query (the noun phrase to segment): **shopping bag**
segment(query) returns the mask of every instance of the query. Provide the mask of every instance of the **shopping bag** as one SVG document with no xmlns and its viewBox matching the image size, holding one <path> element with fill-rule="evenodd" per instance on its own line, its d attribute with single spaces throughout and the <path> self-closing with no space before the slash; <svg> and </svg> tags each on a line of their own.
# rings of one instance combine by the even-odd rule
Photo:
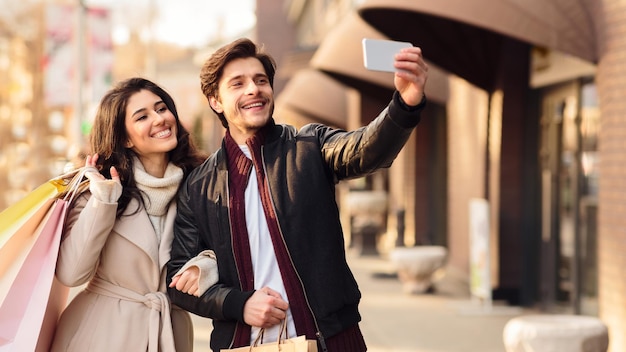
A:
<svg viewBox="0 0 626 352">
<path fill-rule="evenodd" d="M 48 181 L 19 202 L 0 213 L 0 234 L 3 240 L 0 250 L 0 352 L 17 351 L 48 351 L 59 316 L 66 304 L 69 288 L 59 283 L 54 277 L 55 267 L 68 206 L 76 195 L 83 191 L 89 185 L 83 175 L 91 168 L 82 168 Z"/>
<path fill-rule="evenodd" d="M 5 243 L 0 249 L 0 286 L 0 305 L 2 303 L 10 286 L 14 280 L 23 264 L 28 254 L 41 232 L 40 226 L 48 214 L 54 202 L 54 199 L 49 199 L 40 205 L 39 209 L 26 220 L 23 225 L 14 232 L 13 236 L 9 237 Z"/>
<path fill-rule="evenodd" d="M 58 180 L 50 180 L 33 191 L 17 203 L 0 213 L 0 259 L 0 304 L 2 304 L 7 294 L 8 290 L 18 273 L 25 260 L 28 253 L 40 234 L 44 218 L 48 215 L 57 195 L 67 187 Z"/>
<path fill-rule="evenodd" d="M 79 194 L 88 187 L 88 182 L 84 178 L 85 173 L 92 170 L 91 168 L 83 167 L 49 180 L 32 191 L 25 197 L 0 213 L 0 305 L 4 301 L 9 287 L 15 278 L 27 255 L 40 233 L 37 229 L 49 211 L 55 199 L 62 197 L 71 203 L 75 194 Z"/>
<path fill-rule="evenodd" d="M 0 249 L 7 245 L 7 242 L 12 241 L 16 234 L 24 226 L 28 227 L 22 232 L 31 233 L 34 229 L 41 221 L 42 217 L 50 207 L 54 199 L 63 198 L 71 202 L 74 196 L 84 191 L 88 186 L 88 182 L 84 177 L 85 173 L 89 171 L 98 171 L 91 167 L 81 167 L 61 175 L 49 180 L 30 192 L 21 200 L 0 212 Z M 5 260 L 3 256 L 0 256 L 0 260 Z M 0 271 L 0 278 L 2 275 L 2 271 Z"/>
<path fill-rule="evenodd" d="M 45 206 L 49 208 L 54 197 L 64 190 L 66 186 L 58 179 L 53 179 L 41 185 L 29 193 L 23 198 L 0 213 L 0 248 L 3 248 L 7 241 L 11 238 L 13 233 L 23 226 L 26 222 L 31 221 L 32 216 Z M 35 226 L 41 221 L 41 216 L 38 221 Z"/>
<path fill-rule="evenodd" d="M 40 227 L 40 233 L 28 254 L 0 307 L 0 351 L 35 351 L 44 320 L 46 311 L 59 314 L 62 309 L 61 307 L 48 307 L 51 295 L 55 296 L 56 303 L 66 304 L 63 296 L 67 299 L 68 288 L 58 284 L 53 289 L 54 273 L 65 216 L 67 205 L 65 200 L 60 199 L 55 201 L 50 211 Z M 51 313 L 49 317 L 55 323 L 59 316 L 54 317 Z M 52 335 L 47 330 L 44 335 L 51 339 Z M 42 350 L 48 349 L 50 341 L 46 341 L 48 346 Z M 43 340 L 40 344 L 46 344 Z"/>
<path fill-rule="evenodd" d="M 264 329 L 261 329 L 255 341 L 249 346 L 230 349 L 221 349 L 221 352 L 317 352 L 317 340 L 307 340 L 305 336 L 299 336 L 292 338 L 288 338 L 286 322 L 284 319 L 281 325 L 281 331 L 279 334 L 277 341 L 269 343 L 262 343 L 263 337 Z"/>
</svg>

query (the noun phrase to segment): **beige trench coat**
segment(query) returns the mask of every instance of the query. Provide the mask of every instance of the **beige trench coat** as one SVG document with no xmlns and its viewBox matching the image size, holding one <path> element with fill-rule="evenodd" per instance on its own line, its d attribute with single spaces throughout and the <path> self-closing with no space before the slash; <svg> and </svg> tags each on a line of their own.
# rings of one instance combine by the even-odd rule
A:
<svg viewBox="0 0 626 352">
<path fill-rule="evenodd" d="M 73 299 L 63 313 L 59 322 L 51 351 L 109 352 L 122 351 L 186 352 L 193 350 L 193 332 L 191 319 L 188 313 L 176 307 L 171 307 L 166 291 L 165 279 L 166 271 L 165 265 L 170 257 L 170 248 L 173 236 L 173 224 L 176 211 L 175 203 L 171 204 L 166 216 L 165 228 L 160 245 L 147 214 L 143 209 L 135 214 L 115 219 L 117 203 L 104 203 L 87 194 L 76 201 L 76 205 L 69 211 L 65 236 L 61 245 L 56 272 L 57 277 L 63 284 L 73 287 L 89 282 L 86 288 Z M 131 201 L 126 213 L 131 213 L 137 207 L 137 201 Z"/>
</svg>

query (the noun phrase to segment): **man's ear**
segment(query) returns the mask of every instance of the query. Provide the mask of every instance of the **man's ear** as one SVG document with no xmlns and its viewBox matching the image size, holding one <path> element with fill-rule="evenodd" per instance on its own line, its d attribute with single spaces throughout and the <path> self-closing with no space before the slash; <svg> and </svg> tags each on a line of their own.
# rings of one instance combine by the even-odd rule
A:
<svg viewBox="0 0 626 352">
<path fill-rule="evenodd" d="M 219 101 L 219 100 L 214 97 L 210 97 L 209 100 L 210 105 L 212 108 L 214 110 L 219 113 L 223 113 L 224 110 L 223 109 L 222 105 Z"/>
</svg>

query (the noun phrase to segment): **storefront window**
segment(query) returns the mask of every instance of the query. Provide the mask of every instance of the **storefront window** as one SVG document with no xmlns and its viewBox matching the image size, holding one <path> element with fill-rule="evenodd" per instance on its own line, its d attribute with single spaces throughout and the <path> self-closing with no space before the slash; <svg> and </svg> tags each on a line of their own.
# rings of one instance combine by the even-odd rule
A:
<svg viewBox="0 0 626 352">
<path fill-rule="evenodd" d="M 597 315 L 597 239 L 598 145 L 599 111 L 595 84 L 590 80 L 574 80 L 560 85 L 547 88 L 542 92 L 542 105 L 543 111 L 541 149 L 542 189 L 542 249 L 545 259 L 542 264 L 541 279 L 541 289 L 542 301 L 550 311 L 589 315 Z"/>
<path fill-rule="evenodd" d="M 580 284 L 579 288 L 581 297 L 580 308 L 582 314 L 591 315 L 598 315 L 597 300 L 597 231 L 598 163 L 598 134 L 600 114 L 598 104 L 596 85 L 592 81 L 581 85 L 581 121 L 580 125 L 581 137 L 581 153 L 580 204 L 579 208 L 580 224 Z"/>
</svg>

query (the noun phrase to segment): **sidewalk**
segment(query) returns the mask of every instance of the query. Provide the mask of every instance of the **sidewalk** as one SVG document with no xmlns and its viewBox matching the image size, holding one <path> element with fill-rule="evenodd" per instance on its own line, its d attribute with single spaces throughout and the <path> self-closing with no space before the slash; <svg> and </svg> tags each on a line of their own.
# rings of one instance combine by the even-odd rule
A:
<svg viewBox="0 0 626 352">
<path fill-rule="evenodd" d="M 433 293 L 414 295 L 403 293 L 401 284 L 395 276 L 390 262 L 378 256 L 358 256 L 349 254 L 348 260 L 363 295 L 360 307 L 362 321 L 360 325 L 370 352 L 505 352 L 501 333 L 508 320 L 517 315 L 524 314 L 522 310 L 516 311 L 510 307 L 499 310 L 495 308 L 491 313 L 480 313 L 471 302 L 467 286 L 449 275 L 445 275 L 436 285 Z M 208 345 L 211 328 L 210 320 L 194 316 L 196 342 L 194 352 L 210 352 Z"/>
</svg>

